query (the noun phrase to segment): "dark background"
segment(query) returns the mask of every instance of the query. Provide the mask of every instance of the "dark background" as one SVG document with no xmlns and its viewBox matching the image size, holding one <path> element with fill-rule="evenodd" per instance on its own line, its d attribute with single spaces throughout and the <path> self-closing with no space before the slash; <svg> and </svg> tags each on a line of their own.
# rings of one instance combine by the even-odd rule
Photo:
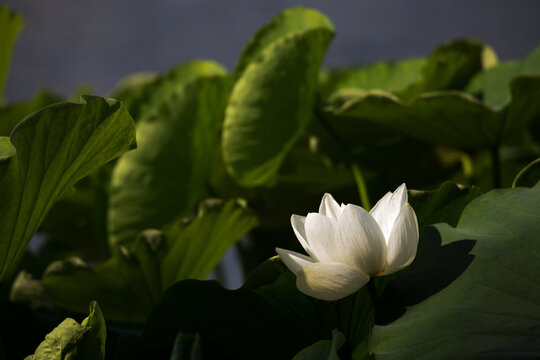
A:
<svg viewBox="0 0 540 360">
<path fill-rule="evenodd" d="M 327 54 L 325 65 L 334 66 L 427 55 L 434 46 L 442 41 L 459 36 L 474 36 L 492 45 L 501 59 L 522 58 L 540 43 L 540 0 L 334 0 L 291 1 L 279 0 L 91 0 L 10 0 L 3 1 L 20 12 L 27 21 L 16 46 L 5 95 L 8 100 L 26 99 L 40 89 L 47 88 L 65 96 L 72 94 L 83 84 L 92 84 L 95 94 L 104 95 L 124 76 L 134 72 L 147 71 L 162 72 L 183 61 L 198 58 L 213 59 L 232 69 L 242 49 L 257 29 L 278 12 L 290 6 L 301 5 L 315 8 L 326 14 L 334 24 L 338 33 Z"/>
</svg>

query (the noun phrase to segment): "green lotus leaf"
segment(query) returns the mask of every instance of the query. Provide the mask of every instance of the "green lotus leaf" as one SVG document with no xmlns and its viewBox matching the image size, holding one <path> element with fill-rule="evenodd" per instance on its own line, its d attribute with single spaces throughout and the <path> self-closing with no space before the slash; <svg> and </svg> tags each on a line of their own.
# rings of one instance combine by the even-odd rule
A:
<svg viewBox="0 0 540 360">
<path fill-rule="evenodd" d="M 354 89 L 343 89 L 333 96 L 326 110 L 329 116 L 349 118 L 357 120 L 359 127 L 364 123 L 381 125 L 386 128 L 426 142 L 440 144 L 463 149 L 485 149 L 522 138 L 528 123 L 540 116 L 540 103 L 535 100 L 540 94 L 540 76 L 523 76 L 515 77 L 510 84 L 512 97 L 512 102 L 496 112 L 465 92 L 445 91 L 422 94 L 410 102 L 403 102 L 393 94 L 383 91 L 366 91 Z"/>
<path fill-rule="evenodd" d="M 327 47 L 333 35 L 333 27 L 325 16 L 314 10 L 299 8 L 292 8 L 278 15 L 271 23 L 259 30 L 252 41 L 246 48 L 237 68 L 236 75 L 237 79 L 226 110 L 223 133 L 223 157 L 227 170 L 237 182 L 244 186 L 271 185 L 275 183 L 278 170 L 286 155 L 306 126 L 312 115 L 319 69 Z"/>
<path fill-rule="evenodd" d="M 505 61 L 500 63 L 495 66 L 477 74 L 471 81 L 467 88 L 467 91 L 481 98 L 484 103 L 495 110 L 502 108 L 511 101 L 511 90 L 509 86 L 512 79 L 519 75 L 540 75 L 540 47 L 538 47 L 527 56 L 523 61 L 513 60 Z"/>
<path fill-rule="evenodd" d="M 175 90 L 169 92 L 158 104 L 154 101 L 155 109 L 147 112 L 137 123 L 138 150 L 121 157 L 116 164 L 111 177 L 108 218 L 109 236 L 109 243 L 114 247 L 134 240 L 140 231 L 150 228 L 161 228 L 177 219 L 195 213 L 197 203 L 203 199 L 207 191 L 206 184 L 219 141 L 219 137 L 224 109 L 230 92 L 230 80 L 222 67 L 217 70 L 215 63 L 193 62 L 177 69 L 176 85 L 167 77 L 168 86 L 175 86 Z"/>
<path fill-rule="evenodd" d="M 422 77 L 422 70 L 426 64 L 426 59 L 420 58 L 412 58 L 401 61 L 393 62 L 379 62 L 363 67 L 357 67 L 329 71 L 322 74 L 321 97 L 324 99 L 342 89 L 351 88 L 366 90 L 371 90 L 380 89 L 396 93 L 414 83 L 421 81 Z"/>
<path fill-rule="evenodd" d="M 433 236 L 438 236 L 444 248 L 454 248 L 454 265 L 458 260 L 459 248 L 469 260 L 462 272 L 447 287 L 418 303 L 410 303 L 402 316 L 385 326 L 375 326 L 371 348 L 377 359 L 418 359 L 535 358 L 540 352 L 538 318 L 540 306 L 540 263 L 539 259 L 540 247 L 537 235 L 540 231 L 540 182 L 535 187 L 494 190 L 473 200 L 464 210 L 455 228 L 445 224 L 438 224 L 431 231 Z M 433 272 L 429 267 L 418 267 L 417 272 L 422 273 Z M 442 280 L 432 275 L 432 284 Z M 397 293 L 396 297 L 404 298 Z"/>
<path fill-rule="evenodd" d="M 37 348 L 34 354 L 24 358 L 27 360 L 43 360 L 76 359 L 105 359 L 105 344 L 106 332 L 105 321 L 97 303 L 94 300 L 90 305 L 90 315 L 79 324 L 71 318 L 67 318 L 49 333 Z"/>
<path fill-rule="evenodd" d="M 135 147 L 135 130 L 132 119 L 120 102 L 110 99 L 84 95 L 82 103 L 62 103 L 49 106 L 28 116 L 13 131 L 10 138 L 0 138 L 0 183 L 3 190 L 0 194 L 0 227 L 2 231 L 0 235 L 0 281 L 12 272 L 20 260 L 28 243 L 55 202 L 73 191 L 73 185 L 93 170 L 129 150 Z"/>
<path fill-rule="evenodd" d="M 143 323 L 163 292 L 176 281 L 188 278 L 205 279 L 215 267 L 228 249 L 257 224 L 257 219 L 241 200 L 230 200 L 226 202 L 215 200 L 209 200 L 202 203 L 197 218 L 179 220 L 164 233 L 158 230 L 145 230 L 128 247 L 121 246 L 112 258 L 101 264 L 91 267 L 85 264 L 81 259 L 75 258 L 50 264 L 41 280 L 33 279 L 28 273 L 22 272 L 17 276 L 11 291 L 11 300 L 16 301 L 45 301 L 70 310 L 82 312 L 90 299 L 97 299 L 109 319 L 129 323 Z"/>
</svg>

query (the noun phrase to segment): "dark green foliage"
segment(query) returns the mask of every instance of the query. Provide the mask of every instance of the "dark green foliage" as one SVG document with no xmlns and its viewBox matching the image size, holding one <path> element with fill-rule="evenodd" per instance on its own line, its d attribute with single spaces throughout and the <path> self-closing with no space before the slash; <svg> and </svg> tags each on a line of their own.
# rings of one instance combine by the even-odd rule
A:
<svg viewBox="0 0 540 360">
<path fill-rule="evenodd" d="M 476 39 L 456 39 L 441 44 L 425 57 L 325 70 L 320 67 L 335 30 L 329 19 L 316 10 L 297 7 L 281 12 L 255 34 L 243 51 L 232 76 L 216 62 L 201 60 L 180 64 L 164 74 L 136 74 L 121 82 L 111 99 L 85 95 L 81 103 L 59 103 L 58 97 L 43 91 L 27 102 L 0 104 L 0 297 L 12 299 L 0 301 L 0 356 L 34 359 L 100 359 L 104 357 L 138 359 L 300 359 L 304 360 L 441 359 L 539 359 L 540 268 L 538 235 L 540 231 L 540 48 L 522 60 L 499 62 L 492 48 Z M 410 266 L 388 276 L 375 276 L 354 294 L 333 302 L 313 299 L 297 290 L 295 277 L 274 254 L 276 246 L 303 252 L 290 226 L 290 216 L 316 210 L 323 193 L 332 193 L 338 201 L 366 206 L 405 182 L 409 188 L 408 201 L 416 213 L 420 234 L 416 257 Z M 205 281 L 230 247 L 237 244 L 247 278 L 241 289 L 227 290 L 214 281 Z M 3 88 L 12 47 L 23 20 L 5 7 L 0 7 L 0 95 Z M 91 302 L 90 315 L 80 323 L 68 317 L 86 312 Z"/>
</svg>

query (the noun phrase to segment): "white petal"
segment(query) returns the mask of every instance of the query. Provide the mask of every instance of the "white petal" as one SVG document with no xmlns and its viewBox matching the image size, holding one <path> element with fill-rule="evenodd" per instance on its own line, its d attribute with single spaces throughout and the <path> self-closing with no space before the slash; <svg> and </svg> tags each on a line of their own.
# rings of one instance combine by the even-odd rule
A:
<svg viewBox="0 0 540 360">
<path fill-rule="evenodd" d="M 405 184 L 403 183 L 393 193 L 389 192 L 382 197 L 372 209 L 370 213 L 379 225 L 383 233 L 387 243 L 389 238 L 395 221 L 402 207 L 407 201 L 407 189 Z"/>
<path fill-rule="evenodd" d="M 278 248 L 275 249 L 283 263 L 287 266 L 288 269 L 296 275 L 302 268 L 314 262 L 310 257 L 289 250 Z"/>
<path fill-rule="evenodd" d="M 317 260 L 317 257 L 313 253 L 308 243 L 305 229 L 305 225 L 306 217 L 297 215 L 291 215 L 291 223 L 294 232 L 300 243 L 309 255 L 313 257 Z"/>
<path fill-rule="evenodd" d="M 337 220 L 342 210 L 340 206 L 335 200 L 332 196 L 331 194 L 325 193 L 320 204 L 319 210 L 319 214 L 332 218 L 332 219 Z"/>
<path fill-rule="evenodd" d="M 339 220 L 336 234 L 335 249 L 338 261 L 348 264 L 368 275 L 377 275 L 383 268 L 386 261 L 386 245 L 384 236 L 378 224 L 366 210 L 358 206 L 349 203 L 345 208 Z"/>
<path fill-rule="evenodd" d="M 394 227 L 391 233 L 388 244 L 387 257 L 385 275 L 393 273 L 402 269 L 410 264 L 415 259 L 418 243 L 419 233 L 417 219 L 414 211 L 410 205 L 407 202 L 402 208 L 395 222 Z"/>
<path fill-rule="evenodd" d="M 337 260 L 334 254 L 336 248 L 335 237 L 335 233 L 337 226 L 337 221 L 326 216 L 315 213 L 309 213 L 306 218 L 305 223 L 305 230 L 310 251 L 306 250 L 315 260 L 319 261 L 328 262 Z"/>
<path fill-rule="evenodd" d="M 365 285 L 368 281 L 369 277 L 353 268 L 345 264 L 336 262 L 322 263 L 318 262 L 305 266 L 297 275 L 297 288 L 305 294 L 321 300 L 332 301 L 340 299 L 349 295 L 355 292 Z"/>
</svg>

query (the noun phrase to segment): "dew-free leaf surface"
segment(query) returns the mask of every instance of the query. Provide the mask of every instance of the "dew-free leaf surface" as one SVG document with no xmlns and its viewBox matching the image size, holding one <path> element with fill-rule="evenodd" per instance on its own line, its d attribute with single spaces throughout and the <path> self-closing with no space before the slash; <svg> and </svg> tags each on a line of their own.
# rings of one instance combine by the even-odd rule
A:
<svg viewBox="0 0 540 360">
<path fill-rule="evenodd" d="M 275 183 L 278 170 L 284 158 L 306 126 L 312 115 L 319 69 L 327 47 L 333 36 L 333 26 L 325 16 L 314 10 L 302 8 L 292 8 L 281 13 L 259 31 L 245 49 L 237 67 L 236 75 L 237 79 L 226 110 L 223 134 L 223 158 L 228 171 L 242 186 L 271 185 Z"/>
<path fill-rule="evenodd" d="M 52 105 L 30 115 L 13 130 L 10 138 L 0 137 L 0 188 L 0 229 L 0 281 L 13 270 L 20 260 L 28 243 L 55 202 L 73 191 L 73 185 L 91 171 L 129 150 L 135 147 L 135 130 L 132 119 L 120 102 L 110 99 L 84 95 L 81 103 L 63 103 Z"/>
<path fill-rule="evenodd" d="M 499 145 L 504 142 L 522 138 L 527 124 L 540 115 L 540 103 L 536 100 L 540 94 L 540 77 L 523 75 L 513 79 L 510 84 L 512 101 L 496 112 L 475 98 L 464 92 L 443 91 L 422 94 L 410 102 L 402 102 L 397 96 L 385 91 L 369 91 L 345 89 L 335 94 L 330 101 L 330 105 L 326 109 L 330 115 L 356 119 L 360 127 L 364 122 L 379 124 L 391 130 L 397 130 L 411 137 L 427 142 L 445 145 L 462 149 L 484 149 Z"/>
<path fill-rule="evenodd" d="M 11 298 L 15 301 L 34 301 L 39 299 L 73 311 L 82 312 L 91 299 L 97 299 L 109 319 L 129 323 L 143 323 L 146 317 L 166 289 L 176 281 L 188 278 L 205 279 L 216 266 L 227 250 L 258 223 L 256 216 L 239 200 L 230 200 L 226 202 L 210 200 L 202 203 L 196 218 L 179 220 L 164 234 L 157 230 L 145 230 L 129 246 L 123 247 L 104 263 L 91 268 L 78 258 L 52 263 L 45 272 L 41 281 L 32 278 L 24 272 L 19 274 L 12 287 Z"/>
<path fill-rule="evenodd" d="M 90 306 L 90 312 L 88 317 L 83 320 L 81 325 L 71 318 L 67 318 L 55 328 L 50 333 L 46 335 L 45 339 L 37 348 L 34 354 L 25 358 L 25 360 L 47 360 L 70 359 L 92 360 L 105 358 L 105 343 L 106 333 L 105 320 L 97 303 L 93 300 Z"/>
<path fill-rule="evenodd" d="M 206 192 L 206 185 L 215 152 L 219 144 L 219 136 L 224 109 L 229 95 L 230 81 L 223 68 L 217 68 L 216 63 L 192 62 L 176 68 L 174 80 L 167 77 L 159 79 L 167 82 L 168 90 L 160 87 L 158 92 L 165 94 L 164 98 L 153 98 L 152 103 L 155 107 L 152 111 L 148 111 L 137 122 L 138 149 L 120 158 L 112 172 L 108 214 L 109 242 L 113 247 L 133 241 L 140 231 L 151 228 L 159 229 L 180 217 L 187 216 L 195 212 L 197 203 L 203 199 Z"/>
<path fill-rule="evenodd" d="M 469 244 L 472 260 L 457 279 L 439 292 L 421 302 L 409 307 L 399 319 L 385 326 L 374 326 L 372 349 L 378 359 L 503 359 L 507 358 L 524 359 L 534 359 L 540 355 L 540 316 L 540 243 L 537 235 L 540 231 L 540 182 L 535 187 L 494 190 L 473 200 L 464 210 L 455 229 L 445 224 L 437 224 L 434 232 L 439 235 L 443 245 L 458 247 L 462 244 Z"/>
</svg>

